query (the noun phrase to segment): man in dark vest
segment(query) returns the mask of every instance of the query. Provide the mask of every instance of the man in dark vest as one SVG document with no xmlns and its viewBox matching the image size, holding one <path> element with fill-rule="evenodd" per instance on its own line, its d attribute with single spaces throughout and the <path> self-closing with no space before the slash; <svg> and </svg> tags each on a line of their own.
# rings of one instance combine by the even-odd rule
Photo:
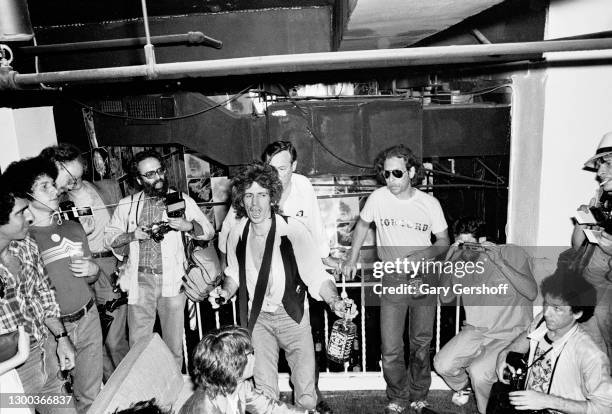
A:
<svg viewBox="0 0 612 414">
<path fill-rule="evenodd" d="M 240 318 L 241 324 L 250 330 L 256 355 L 254 374 L 256 387 L 275 398 L 279 396 L 277 371 L 279 348 L 284 349 L 291 372 L 291 380 L 295 387 L 295 404 L 301 408 L 314 409 L 316 405 L 314 351 L 306 289 L 315 300 L 324 300 L 338 316 L 344 317 L 349 305 L 350 316 L 354 316 L 354 305 L 351 300 L 342 300 L 338 294 L 333 277 L 324 271 L 317 248 L 307 228 L 299 221 L 291 217 L 284 217 L 278 214 L 278 206 L 282 191 L 282 184 L 275 168 L 269 165 L 254 163 L 243 168 L 233 180 L 233 198 L 232 203 L 239 221 L 230 234 L 228 240 L 226 277 L 222 288 L 217 289 L 211 293 L 211 300 L 221 297 L 227 300 L 239 290 Z"/>
</svg>

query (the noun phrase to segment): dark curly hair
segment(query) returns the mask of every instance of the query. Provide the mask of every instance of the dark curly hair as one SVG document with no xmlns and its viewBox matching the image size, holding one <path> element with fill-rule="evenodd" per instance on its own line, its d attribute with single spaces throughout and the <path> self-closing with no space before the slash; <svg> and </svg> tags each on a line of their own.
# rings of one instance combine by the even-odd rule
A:
<svg viewBox="0 0 612 414">
<path fill-rule="evenodd" d="M 541 290 L 542 296 L 547 294 L 551 296 L 562 300 L 571 307 L 572 313 L 576 314 L 582 312 L 581 317 L 577 319 L 577 322 L 585 322 L 593 316 L 594 311 L 594 307 L 597 301 L 597 294 L 595 288 L 587 281 L 575 270 L 566 265 L 562 264 L 557 267 L 556 272 L 545 278 L 541 283 Z"/>
<path fill-rule="evenodd" d="M 404 160 L 406 171 L 409 171 L 414 166 L 416 174 L 411 180 L 411 184 L 414 184 L 418 182 L 422 179 L 422 166 L 410 148 L 402 144 L 390 147 L 380 152 L 376 157 L 374 161 L 374 165 L 376 170 L 377 176 L 382 183 L 386 182 L 384 178 L 384 163 L 387 159 L 396 157 Z"/>
<path fill-rule="evenodd" d="M 462 234 L 470 234 L 477 239 L 485 235 L 484 226 L 484 221 L 483 221 L 472 216 L 464 216 L 466 217 L 461 217 L 454 222 L 452 227 L 454 238 Z"/>
<path fill-rule="evenodd" d="M 236 326 L 228 326 L 212 331 L 205 336 L 196 347 L 193 358 L 194 366 L 194 381 L 207 393 L 210 398 L 214 398 L 219 394 L 228 395 L 234 392 L 242 376 L 248 360 L 248 354 L 253 351 L 250 335 L 246 329 Z"/>
<path fill-rule="evenodd" d="M 297 161 L 297 152 L 294 145 L 289 141 L 280 140 L 271 143 L 267 145 L 262 154 L 261 158 L 262 162 L 267 163 L 274 156 L 281 152 L 286 151 L 290 152 L 291 158 L 291 163 Z"/>
<path fill-rule="evenodd" d="M 49 159 L 38 156 L 20 160 L 12 163 L 8 166 L 2 177 L 9 192 L 13 193 L 15 197 L 32 200 L 32 189 L 36 180 L 42 176 L 48 176 L 53 180 L 57 179 L 58 171 L 56 165 Z"/>
<path fill-rule="evenodd" d="M 268 164 L 261 163 L 256 161 L 240 169 L 238 173 L 232 180 L 232 205 L 236 212 L 238 218 L 246 217 L 247 213 L 244 207 L 243 200 L 246 190 L 255 182 L 269 191 L 270 196 L 272 213 L 275 214 L 279 212 L 279 203 L 283 189 L 277 170 Z"/>
</svg>

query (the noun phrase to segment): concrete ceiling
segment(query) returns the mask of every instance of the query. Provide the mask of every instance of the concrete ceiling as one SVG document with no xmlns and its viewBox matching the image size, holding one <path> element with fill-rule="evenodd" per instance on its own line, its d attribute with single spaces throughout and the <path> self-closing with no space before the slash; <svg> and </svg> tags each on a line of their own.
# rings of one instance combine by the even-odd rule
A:
<svg viewBox="0 0 612 414">
<path fill-rule="evenodd" d="M 355 0 L 350 3 L 352 11 L 340 45 L 340 50 L 352 50 L 375 49 L 406 47 L 452 26 L 491 7 L 503 2 L 503 0 Z"/>
</svg>

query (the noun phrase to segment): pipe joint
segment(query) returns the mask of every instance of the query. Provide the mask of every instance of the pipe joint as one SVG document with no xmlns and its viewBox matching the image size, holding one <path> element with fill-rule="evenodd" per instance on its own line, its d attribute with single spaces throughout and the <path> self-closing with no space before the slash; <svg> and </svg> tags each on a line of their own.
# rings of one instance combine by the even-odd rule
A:
<svg viewBox="0 0 612 414">
<path fill-rule="evenodd" d="M 15 75 L 18 73 L 9 66 L 0 67 L 0 91 L 5 90 L 14 90 L 21 89 L 17 84 L 15 80 Z"/>
<path fill-rule="evenodd" d="M 146 77 L 150 80 L 157 79 L 159 75 L 157 68 L 155 55 L 154 51 L 154 47 L 151 43 L 144 46 L 144 50 L 146 62 L 146 73 L 147 73 Z"/>
</svg>

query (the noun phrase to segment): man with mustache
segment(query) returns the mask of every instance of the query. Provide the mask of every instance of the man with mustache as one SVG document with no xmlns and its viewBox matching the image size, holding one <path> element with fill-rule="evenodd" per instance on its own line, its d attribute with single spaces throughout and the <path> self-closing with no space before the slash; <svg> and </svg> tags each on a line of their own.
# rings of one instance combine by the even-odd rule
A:
<svg viewBox="0 0 612 414">
<path fill-rule="evenodd" d="M 161 154 L 151 149 L 136 154 L 131 164 L 131 174 L 143 190 L 121 200 L 105 230 L 105 245 L 124 258 L 125 269 L 119 280 L 120 286 L 128 292 L 128 322 L 130 346 L 152 333 L 157 315 L 159 316 L 163 339 L 173 354 L 178 367 L 182 367 L 182 342 L 184 326 L 184 309 L 186 297 L 181 291 L 182 279 L 185 273 L 186 260 L 181 232 L 189 232 L 191 236 L 199 240 L 210 240 L 216 232 L 193 199 L 185 194 L 180 194 L 185 202 L 185 210 L 182 217 L 168 217 L 165 202 L 166 195 L 173 192 L 169 187 Z M 163 221 L 170 229 L 161 240 L 152 238 L 150 230 L 152 225 Z"/>
<path fill-rule="evenodd" d="M 256 387 L 272 398 L 279 399 L 278 366 L 279 348 L 284 350 L 291 372 L 291 379 L 294 386 L 295 403 L 299 408 L 311 410 L 316 406 L 314 350 L 306 291 L 316 300 L 324 300 L 338 316 L 343 317 L 347 313 L 354 318 L 353 302 L 340 299 L 333 277 L 324 271 L 317 248 L 308 229 L 298 219 L 278 215 L 279 203 L 283 189 L 277 170 L 269 164 L 253 163 L 243 168 L 233 180 L 232 203 L 239 221 L 230 232 L 227 245 L 227 260 L 226 277 L 222 288 L 215 289 L 210 295 L 211 302 L 220 297 L 226 300 L 230 298 L 240 289 L 240 320 L 243 327 L 247 327 L 252 336 L 253 346 L 256 353 L 254 376 Z"/>
</svg>

